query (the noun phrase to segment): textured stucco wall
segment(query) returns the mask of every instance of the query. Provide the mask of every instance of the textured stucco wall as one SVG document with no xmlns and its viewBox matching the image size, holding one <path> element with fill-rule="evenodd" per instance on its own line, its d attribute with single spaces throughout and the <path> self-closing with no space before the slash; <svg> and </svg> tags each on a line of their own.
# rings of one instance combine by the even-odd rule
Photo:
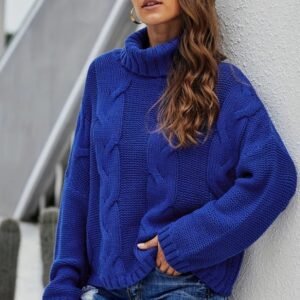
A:
<svg viewBox="0 0 300 300">
<path fill-rule="evenodd" d="M 300 22 L 299 14 L 300 8 L 300 0 L 270 1 L 250 0 L 216 0 L 224 41 L 224 49 L 230 61 L 234 63 L 241 68 L 252 82 L 266 107 L 299 170 L 300 152 L 299 130 L 300 120 Z M 245 257 L 240 274 L 234 288 L 232 299 L 245 300 L 277 300 L 300 299 L 300 223 L 299 184 L 297 191 L 286 210 L 280 215 L 266 232 L 252 245 L 246 250 Z"/>
</svg>

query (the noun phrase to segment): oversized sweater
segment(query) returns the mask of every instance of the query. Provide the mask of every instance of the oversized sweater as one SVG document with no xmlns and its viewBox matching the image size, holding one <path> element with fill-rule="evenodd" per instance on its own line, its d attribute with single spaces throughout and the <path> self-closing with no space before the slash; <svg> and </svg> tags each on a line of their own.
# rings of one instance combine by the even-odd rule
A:
<svg viewBox="0 0 300 300">
<path fill-rule="evenodd" d="M 124 288 L 137 283 L 153 270 L 156 264 L 157 247 L 141 250 L 136 244 L 152 239 L 156 234 L 167 261 L 178 272 L 192 272 L 216 292 L 226 296 L 230 295 L 242 263 L 244 251 L 260 237 L 287 206 L 296 190 L 297 174 L 295 165 L 264 105 L 245 73 L 233 63 L 222 61 L 219 66 L 216 90 L 221 109 L 212 133 L 205 143 L 200 143 L 185 149 L 171 148 L 161 132 L 152 133 L 156 125 L 157 108 L 147 112 L 164 90 L 173 55 L 178 47 L 180 35 L 156 46 L 150 47 L 146 26 L 126 36 L 124 47 L 116 48 L 101 54 L 92 61 L 88 70 L 74 137 L 65 174 L 60 206 L 53 263 L 51 267 L 50 280 L 44 291 L 43 299 L 79 299 L 84 285 L 89 284 L 110 289 Z"/>
</svg>

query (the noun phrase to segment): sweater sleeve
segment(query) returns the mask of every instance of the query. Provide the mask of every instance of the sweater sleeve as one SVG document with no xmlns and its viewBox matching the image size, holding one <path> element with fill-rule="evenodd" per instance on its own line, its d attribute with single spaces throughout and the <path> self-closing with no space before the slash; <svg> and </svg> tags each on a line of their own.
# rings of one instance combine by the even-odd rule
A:
<svg viewBox="0 0 300 300">
<path fill-rule="evenodd" d="M 246 128 L 242 134 L 238 161 L 235 165 L 235 180 L 232 186 L 219 197 L 208 202 L 201 207 L 168 224 L 158 232 L 158 239 L 167 261 L 176 271 L 183 272 L 197 270 L 217 264 L 243 251 L 258 239 L 267 229 L 281 212 L 285 209 L 296 190 L 297 174 L 295 165 L 273 124 L 263 104 L 254 115 L 248 117 Z"/>
<path fill-rule="evenodd" d="M 90 129 L 92 100 L 95 96 L 96 90 L 95 69 L 93 61 L 90 65 L 88 70 L 81 104 L 76 123 L 74 137 L 68 160 L 67 166 L 65 171 L 57 226 L 56 231 L 56 239 L 54 253 L 54 257 L 50 272 L 50 280 L 44 291 L 43 299 L 69 299 L 76 300 L 80 299 L 82 288 L 88 274 L 88 265 L 85 242 L 86 236 L 86 223 L 89 194 L 89 185 Z"/>
</svg>

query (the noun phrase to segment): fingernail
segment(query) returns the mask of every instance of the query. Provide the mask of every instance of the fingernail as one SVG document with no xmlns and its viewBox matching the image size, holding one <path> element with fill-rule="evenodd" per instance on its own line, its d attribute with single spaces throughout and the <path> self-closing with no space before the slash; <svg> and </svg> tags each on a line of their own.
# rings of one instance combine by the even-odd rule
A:
<svg viewBox="0 0 300 300">
<path fill-rule="evenodd" d="M 139 243 L 136 245 L 140 248 L 144 248 L 145 246 L 145 244 L 143 243 Z"/>
</svg>

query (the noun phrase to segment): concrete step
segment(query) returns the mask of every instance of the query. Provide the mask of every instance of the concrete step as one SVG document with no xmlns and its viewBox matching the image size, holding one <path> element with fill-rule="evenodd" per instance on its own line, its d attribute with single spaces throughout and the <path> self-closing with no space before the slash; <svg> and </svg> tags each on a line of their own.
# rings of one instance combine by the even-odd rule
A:
<svg viewBox="0 0 300 300">
<path fill-rule="evenodd" d="M 43 286 L 42 281 L 42 264 L 40 242 L 39 232 L 39 228 L 38 224 L 34 224 L 26 222 L 20 222 L 21 238 L 18 261 L 17 272 L 16 287 L 15 300 L 23 300 L 42 299 Z"/>
</svg>

